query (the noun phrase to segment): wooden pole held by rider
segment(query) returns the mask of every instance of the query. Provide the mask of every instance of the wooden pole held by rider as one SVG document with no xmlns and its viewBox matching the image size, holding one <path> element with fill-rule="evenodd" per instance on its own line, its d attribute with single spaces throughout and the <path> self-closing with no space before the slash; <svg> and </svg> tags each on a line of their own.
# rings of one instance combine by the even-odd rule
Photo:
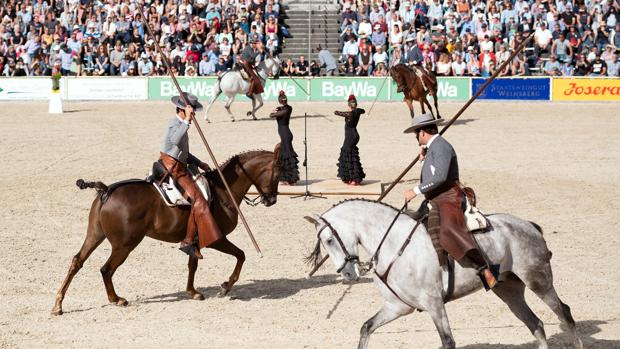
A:
<svg viewBox="0 0 620 349">
<path fill-rule="evenodd" d="M 454 116 L 450 120 L 441 130 L 439 134 L 443 135 L 447 130 L 463 113 L 484 91 L 498 75 L 513 59 L 517 54 L 521 52 L 528 43 L 533 37 L 535 33 L 533 31 L 515 50 L 507 60 L 502 63 L 492 75 Z M 401 173 L 380 196 L 377 201 L 382 201 L 385 197 L 400 181 L 419 160 L 419 154 L 415 158 Z M 307 277 L 311 277 L 324 263 L 329 257 L 327 254 L 311 271 Z"/>
<path fill-rule="evenodd" d="M 233 204 L 238 213 L 241 220 L 256 250 L 260 257 L 263 256 L 261 251 L 243 214 L 233 195 L 231 190 L 210 147 L 194 115 L 191 115 L 192 120 L 198 133 L 204 144 L 217 172 L 220 177 Z M 171 68 L 168 58 L 164 53 L 159 45 L 157 43 L 156 47 L 161 56 L 162 60 L 164 63 L 171 78 L 186 106 L 190 105 L 181 88 Z M 155 37 L 147 20 L 141 3 L 137 2 L 138 6 L 140 6 L 140 12 L 142 16 L 142 22 L 151 37 L 155 40 Z"/>
</svg>

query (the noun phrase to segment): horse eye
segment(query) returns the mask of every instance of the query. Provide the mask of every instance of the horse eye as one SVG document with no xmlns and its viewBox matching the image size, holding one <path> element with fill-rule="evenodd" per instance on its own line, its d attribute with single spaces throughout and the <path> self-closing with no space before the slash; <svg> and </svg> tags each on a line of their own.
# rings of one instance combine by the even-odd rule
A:
<svg viewBox="0 0 620 349">
<path fill-rule="evenodd" d="M 327 245 L 328 244 L 332 244 L 333 242 L 333 238 L 330 238 L 326 240 Z"/>
</svg>

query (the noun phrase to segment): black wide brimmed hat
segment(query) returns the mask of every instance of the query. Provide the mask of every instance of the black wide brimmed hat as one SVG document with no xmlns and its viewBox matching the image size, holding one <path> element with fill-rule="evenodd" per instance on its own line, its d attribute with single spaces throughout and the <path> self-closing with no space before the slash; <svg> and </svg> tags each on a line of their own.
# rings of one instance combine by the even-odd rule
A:
<svg viewBox="0 0 620 349">
<path fill-rule="evenodd" d="M 405 129 L 403 133 L 413 133 L 419 129 L 430 125 L 435 125 L 441 122 L 441 120 L 439 119 L 435 119 L 432 114 L 428 113 L 424 113 L 424 114 L 417 116 L 412 119 L 412 125 L 406 129 Z"/>
<path fill-rule="evenodd" d="M 183 92 L 183 94 L 190 104 L 190 105 L 194 110 L 195 111 L 200 111 L 203 109 L 203 105 L 199 102 L 197 97 L 191 93 Z M 187 106 L 186 105 L 183 99 L 179 96 L 175 96 L 171 98 L 171 102 L 179 108 L 183 109 Z"/>
</svg>

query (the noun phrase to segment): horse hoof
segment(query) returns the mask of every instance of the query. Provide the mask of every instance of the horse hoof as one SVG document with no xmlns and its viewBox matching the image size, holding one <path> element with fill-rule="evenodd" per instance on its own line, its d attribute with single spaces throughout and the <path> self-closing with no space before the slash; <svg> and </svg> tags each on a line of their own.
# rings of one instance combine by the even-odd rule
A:
<svg viewBox="0 0 620 349">
<path fill-rule="evenodd" d="M 201 300 L 201 301 L 205 299 L 204 295 L 198 292 L 194 291 L 195 292 L 188 292 L 189 296 L 194 300 Z"/>
<path fill-rule="evenodd" d="M 249 110 L 246 114 L 246 116 L 248 116 L 252 115 L 252 112 L 250 111 Z"/>
<path fill-rule="evenodd" d="M 115 302 L 111 302 L 118 306 L 125 307 L 128 305 L 128 301 L 126 299 L 119 297 L 117 301 Z"/>
<path fill-rule="evenodd" d="M 57 316 L 62 315 L 63 315 L 63 310 L 60 308 L 55 308 L 51 311 L 51 315 Z"/>
<path fill-rule="evenodd" d="M 231 289 L 228 282 L 224 282 L 220 287 L 221 287 L 220 291 L 218 295 L 220 296 L 218 297 L 223 297 L 227 295 L 230 291 Z"/>
</svg>

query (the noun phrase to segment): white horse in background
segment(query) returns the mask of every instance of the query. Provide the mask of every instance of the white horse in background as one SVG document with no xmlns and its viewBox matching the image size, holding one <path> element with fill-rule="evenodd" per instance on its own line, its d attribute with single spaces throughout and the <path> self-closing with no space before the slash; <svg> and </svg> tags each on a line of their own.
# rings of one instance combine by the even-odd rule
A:
<svg viewBox="0 0 620 349">
<path fill-rule="evenodd" d="M 443 349 L 454 349 L 455 345 L 444 304 L 448 286 L 448 271 L 441 267 L 431 240 L 423 224 L 416 225 L 416 220 L 401 213 L 382 245 L 375 262 L 374 281 L 386 302 L 380 311 L 363 324 L 358 349 L 367 348 L 369 337 L 376 329 L 404 315 L 409 314 L 418 309 L 429 313 L 440 335 Z M 548 349 L 543 323 L 526 304 L 524 293 L 526 287 L 539 296 L 568 327 L 574 346 L 579 349 L 584 349 L 569 308 L 561 301 L 554 288 L 550 262 L 551 254 L 542 235 L 542 229 L 534 223 L 506 214 L 487 215 L 490 227 L 487 232 L 476 234 L 475 239 L 492 264 L 500 264 L 500 281 L 492 290 L 528 328 L 537 340 L 539 349 Z M 338 272 L 348 281 L 357 280 L 360 275 L 358 264 L 358 243 L 370 254 L 374 254 L 391 222 L 395 219 L 398 210 L 388 205 L 368 200 L 355 199 L 341 202 L 321 215 L 305 216 L 306 220 L 314 224 L 317 231 L 318 240 L 314 252 L 308 257 L 316 263 L 320 258 L 321 244 L 326 249 Z M 475 270 L 455 263 L 452 300 L 463 297 L 481 289 L 483 285 Z M 377 275 L 382 275 L 384 281 Z"/>
<path fill-rule="evenodd" d="M 233 69 L 225 72 L 219 76 L 215 86 L 215 93 L 208 105 L 205 112 L 205 120 L 210 122 L 208 114 L 209 110 L 220 94 L 224 93 L 227 97 L 225 107 L 233 122 L 235 121 L 234 115 L 230 112 L 230 107 L 237 94 L 247 94 L 251 83 L 243 78 L 240 70 Z M 276 57 L 268 57 L 256 66 L 256 71 L 262 86 L 265 87 L 266 81 L 268 77 L 278 78 L 281 66 L 281 61 Z M 247 116 L 252 116 L 255 121 L 257 119 L 255 114 L 257 110 L 263 106 L 263 99 L 261 94 L 253 94 L 251 99 L 252 101 L 252 110 L 247 112 Z"/>
</svg>

